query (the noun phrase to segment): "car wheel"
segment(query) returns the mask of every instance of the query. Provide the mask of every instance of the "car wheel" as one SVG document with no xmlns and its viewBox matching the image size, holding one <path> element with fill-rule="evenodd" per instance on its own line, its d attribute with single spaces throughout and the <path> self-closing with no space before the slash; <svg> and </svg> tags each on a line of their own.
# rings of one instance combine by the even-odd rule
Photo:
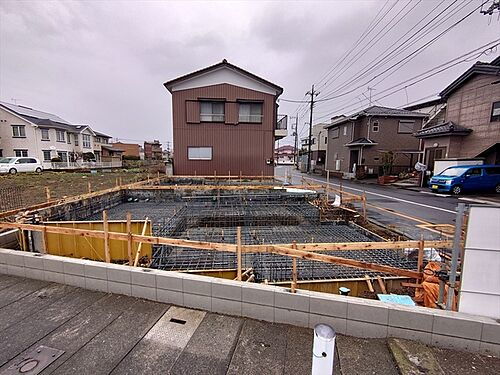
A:
<svg viewBox="0 0 500 375">
<path fill-rule="evenodd" d="M 457 185 L 452 188 L 452 192 L 454 195 L 458 195 L 462 193 L 462 189 L 460 185 Z"/>
<path fill-rule="evenodd" d="M 36 168 L 35 172 L 37 173 L 41 173 L 42 172 L 42 168 L 38 167 L 39 168 Z"/>
<path fill-rule="evenodd" d="M 495 192 L 498 194 L 500 194 L 500 184 L 497 184 L 495 188 Z"/>
<path fill-rule="evenodd" d="M 16 174 L 17 172 L 18 171 L 14 168 L 11 168 L 9 171 L 10 174 Z"/>
</svg>

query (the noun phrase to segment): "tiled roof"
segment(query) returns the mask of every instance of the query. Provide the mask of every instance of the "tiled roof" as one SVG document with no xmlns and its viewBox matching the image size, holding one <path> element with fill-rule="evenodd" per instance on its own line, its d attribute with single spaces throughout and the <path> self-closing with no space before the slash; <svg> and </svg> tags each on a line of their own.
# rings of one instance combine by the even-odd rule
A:
<svg viewBox="0 0 500 375">
<path fill-rule="evenodd" d="M 435 125 L 431 127 L 422 129 L 414 134 L 417 138 L 428 138 L 437 136 L 450 135 L 468 135 L 472 130 L 464 127 L 455 123 L 450 121 L 442 124 Z"/>
<path fill-rule="evenodd" d="M 355 120 L 361 117 L 368 116 L 377 116 L 400 117 L 406 117 L 423 118 L 428 115 L 416 112 L 409 111 L 404 109 L 393 108 L 380 106 L 371 106 L 344 118 L 337 119 L 329 125 L 325 126 L 325 128 L 330 128 L 344 123 L 348 121 Z"/>
</svg>

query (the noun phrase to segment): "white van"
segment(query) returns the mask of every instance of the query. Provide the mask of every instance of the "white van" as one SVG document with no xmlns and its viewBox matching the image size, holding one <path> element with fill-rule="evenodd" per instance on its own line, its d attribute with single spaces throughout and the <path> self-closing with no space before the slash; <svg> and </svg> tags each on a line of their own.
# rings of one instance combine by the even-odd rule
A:
<svg viewBox="0 0 500 375">
<path fill-rule="evenodd" d="M 41 162 L 37 158 L 27 157 L 5 157 L 0 159 L 0 173 L 7 173 L 14 174 L 18 172 L 32 172 L 41 173 L 43 170 L 43 166 Z"/>
</svg>

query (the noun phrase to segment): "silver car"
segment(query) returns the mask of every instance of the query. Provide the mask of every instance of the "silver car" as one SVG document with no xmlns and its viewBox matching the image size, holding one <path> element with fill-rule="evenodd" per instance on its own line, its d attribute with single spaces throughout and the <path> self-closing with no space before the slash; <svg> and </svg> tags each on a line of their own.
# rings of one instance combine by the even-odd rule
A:
<svg viewBox="0 0 500 375">
<path fill-rule="evenodd" d="M 32 172 L 41 173 L 43 170 L 43 166 L 41 162 L 37 158 L 29 157 L 5 157 L 0 159 L 0 173 L 7 173 L 14 174 L 20 172 Z"/>
</svg>

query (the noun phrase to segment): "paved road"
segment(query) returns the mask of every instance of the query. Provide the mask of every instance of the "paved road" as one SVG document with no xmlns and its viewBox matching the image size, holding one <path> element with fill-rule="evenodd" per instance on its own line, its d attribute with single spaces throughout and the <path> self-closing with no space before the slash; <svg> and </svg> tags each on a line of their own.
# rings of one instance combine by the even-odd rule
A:
<svg viewBox="0 0 500 375">
<path fill-rule="evenodd" d="M 346 191 L 358 194 L 365 192 L 368 204 L 368 213 L 371 218 L 387 225 L 393 226 L 413 238 L 419 238 L 422 232 L 421 228 L 415 226 L 427 223 L 436 224 L 448 224 L 453 225 L 455 221 L 457 203 L 483 203 L 500 204 L 499 198 L 492 196 L 481 196 L 471 195 L 459 197 L 415 191 L 388 186 L 381 186 L 331 178 L 329 183 L 335 187 L 339 187 L 341 182 Z M 303 174 L 289 166 L 277 166 L 274 174 L 279 178 L 283 178 L 286 173 L 292 173 L 293 183 L 299 183 L 302 176 L 321 182 L 326 182 L 326 178 L 320 176 Z M 438 233 L 426 231 L 422 233 L 427 237 L 433 238 L 440 237 Z"/>
</svg>

